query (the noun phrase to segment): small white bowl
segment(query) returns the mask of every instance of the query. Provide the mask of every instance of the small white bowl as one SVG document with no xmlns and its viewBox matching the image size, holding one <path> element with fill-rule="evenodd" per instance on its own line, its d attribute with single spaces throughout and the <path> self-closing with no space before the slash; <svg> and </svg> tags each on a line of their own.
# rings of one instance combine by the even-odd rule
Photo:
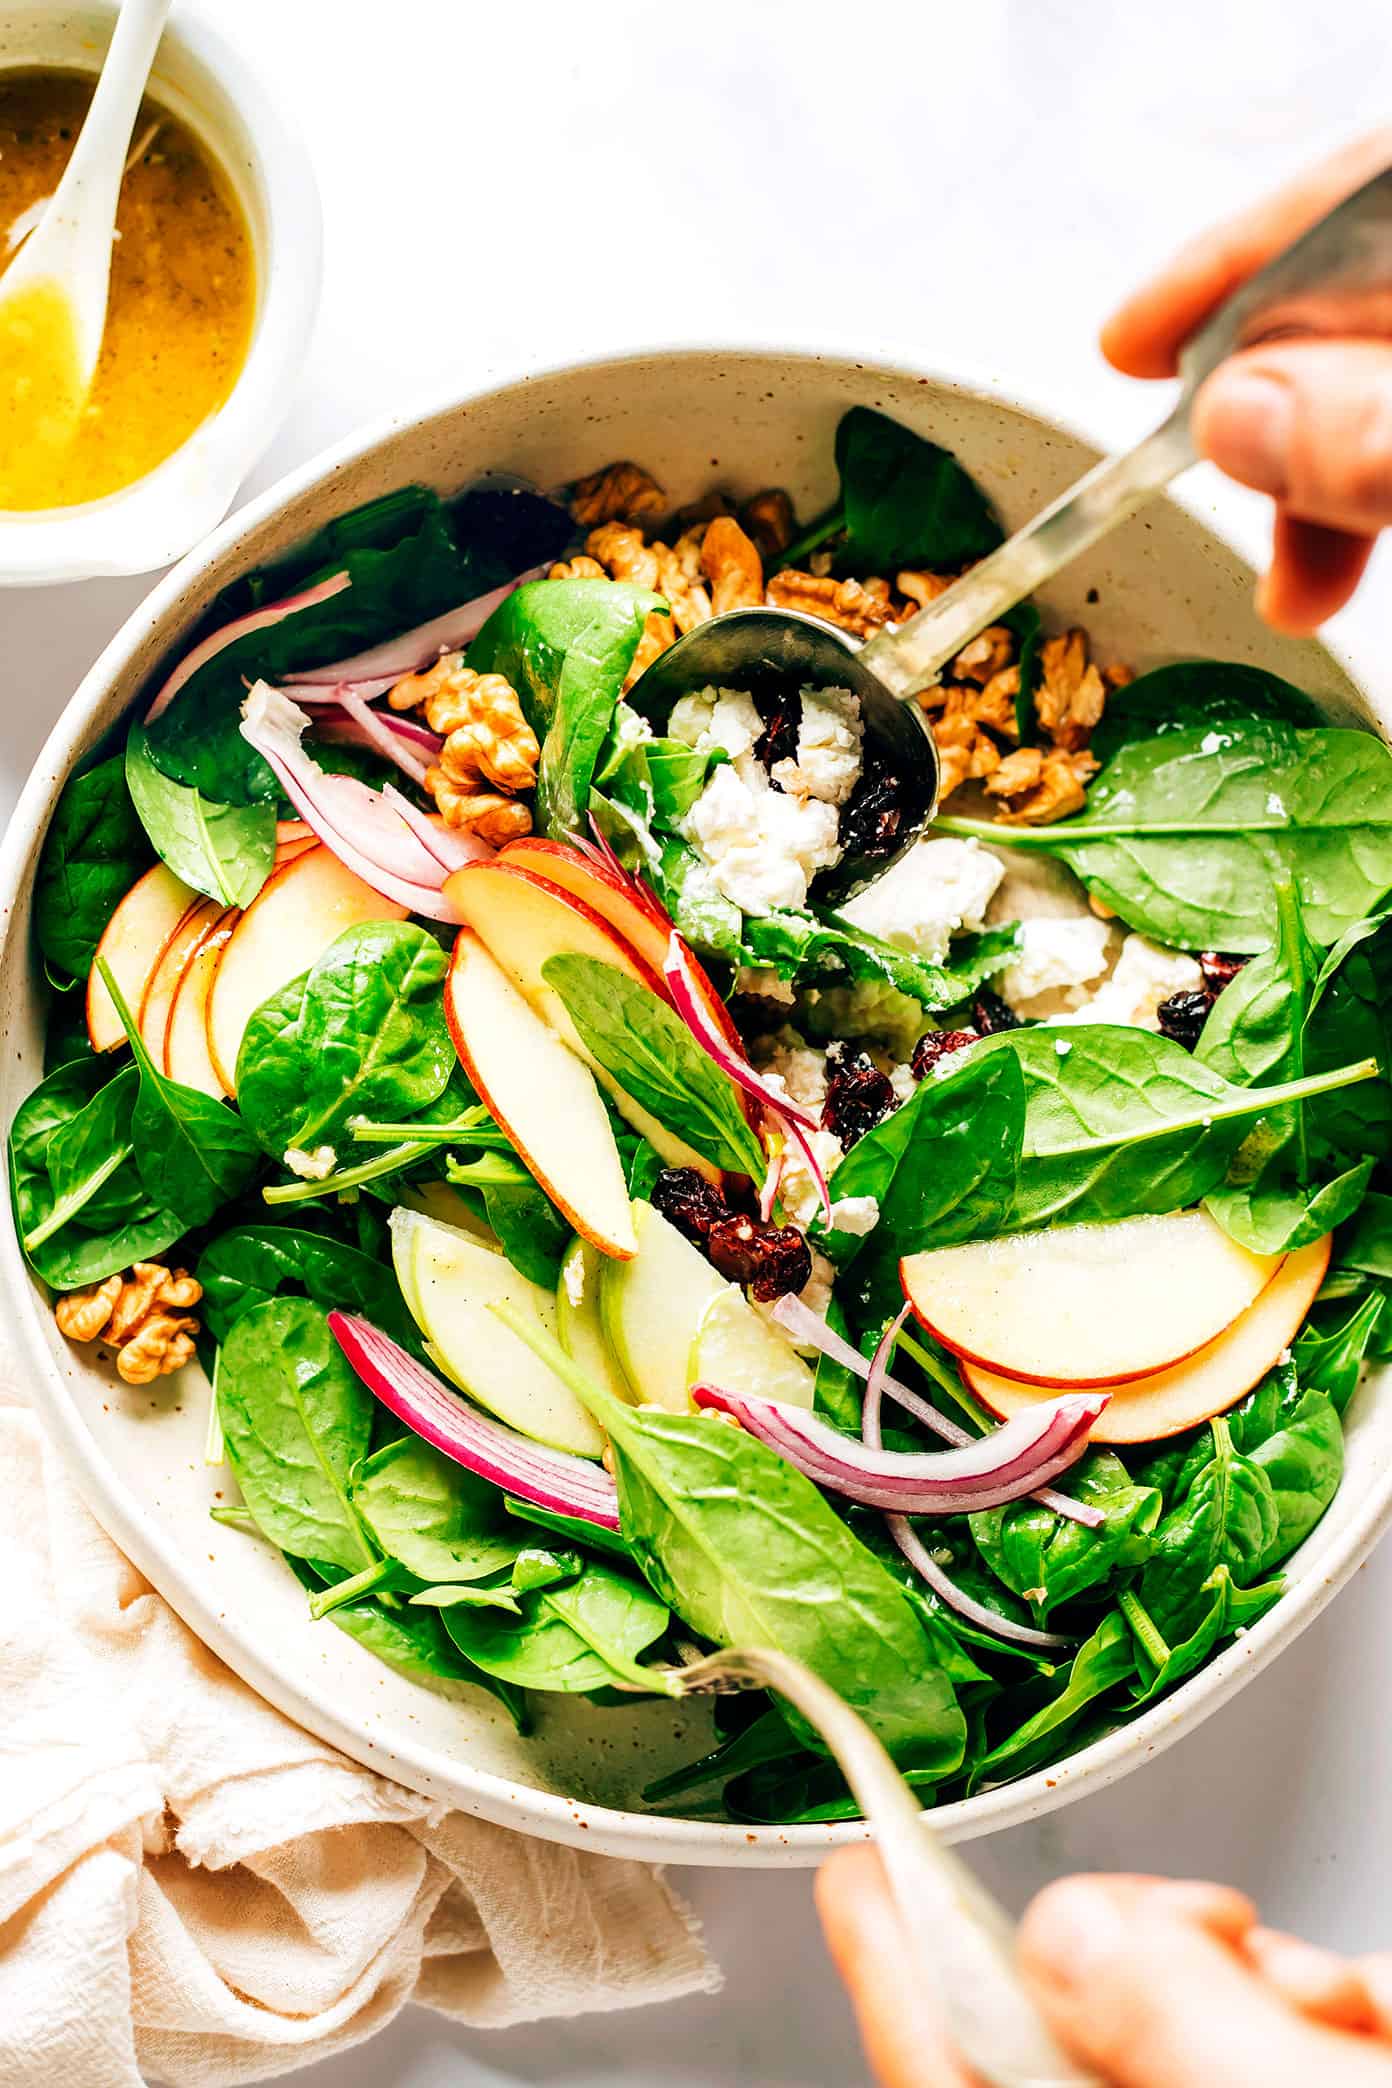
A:
<svg viewBox="0 0 1392 2088">
<path fill-rule="evenodd" d="M 874 406 L 957 452 L 1015 528 L 1096 460 L 1097 452 L 1055 416 L 980 384 L 835 355 L 707 348 L 647 353 L 536 374 L 356 436 L 288 477 L 233 517 L 150 593 L 92 669 L 41 752 L 0 849 L 0 1120 L 6 1126 L 40 1074 L 43 993 L 28 934 L 37 850 L 64 782 L 119 723 L 162 657 L 185 641 L 221 588 L 357 504 L 413 481 L 451 492 L 493 467 L 554 487 L 621 456 L 641 460 L 679 505 L 722 483 L 743 494 L 781 482 L 807 517 L 834 497 L 833 432 L 851 403 Z M 203 1462 L 209 1392 L 194 1369 L 135 1392 L 56 1332 L 51 1305 L 24 1265 L 7 1203 L 0 1225 L 0 1297 L 27 1364 L 25 1386 L 101 1524 L 192 1628 L 251 1686 L 323 1739 L 413 1788 L 487 1819 L 591 1850 L 651 1860 L 741 1867 L 806 1865 L 866 1833 L 860 1822 L 767 1827 L 643 1812 L 642 1786 L 710 1745 L 710 1706 L 643 1702 L 605 1709 L 576 1698 L 538 1697 L 535 1732 L 520 1738 L 494 1700 L 463 1684 L 457 1699 L 420 1688 L 308 1613 L 303 1589 L 275 1552 L 207 1514 L 231 1480 Z M 1206 476 L 1181 498 L 1158 499 L 1041 592 L 1052 624 L 1086 623 L 1101 657 L 1147 667 L 1167 658 L 1218 656 L 1262 666 L 1303 686 L 1333 718 L 1389 733 L 1385 662 L 1371 653 L 1357 665 L 1319 642 L 1282 640 L 1255 619 L 1246 529 L 1220 484 Z M 936 1811 L 935 1826 L 956 1841 L 1039 1817 L 1136 1769 L 1220 1707 L 1306 1627 L 1366 1557 L 1392 1516 L 1392 1369 L 1365 1383 L 1349 1407 L 1345 1480 L 1328 1513 L 1288 1565 L 1289 1592 L 1251 1631 L 1135 1722 L 1056 1765 Z"/>
<path fill-rule="evenodd" d="M 321 210 L 313 173 L 303 145 L 258 72 L 216 32 L 197 19 L 175 21 L 165 31 L 150 81 L 150 93 L 192 129 L 223 171 L 243 210 L 251 233 L 258 281 L 258 307 L 248 356 L 230 397 L 170 457 L 128 488 L 79 506 L 21 513 L 0 511 L 0 585 L 35 585 L 151 571 L 178 558 L 225 516 L 238 486 L 265 450 L 289 408 L 318 305 L 322 263 Z M 117 11 L 107 0 L 76 6 L 57 0 L 29 0 L 0 14 L 0 71 L 49 65 L 96 74 L 106 53 Z"/>
</svg>

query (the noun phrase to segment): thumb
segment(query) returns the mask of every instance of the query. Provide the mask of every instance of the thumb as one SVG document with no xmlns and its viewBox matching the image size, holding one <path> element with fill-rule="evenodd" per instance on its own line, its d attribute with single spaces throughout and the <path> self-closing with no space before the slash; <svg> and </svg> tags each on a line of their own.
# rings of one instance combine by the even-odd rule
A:
<svg viewBox="0 0 1392 2088">
<path fill-rule="evenodd" d="M 1246 351 L 1223 364 L 1202 386 L 1193 408 L 1193 435 L 1199 452 L 1236 480 L 1273 497 L 1288 516 L 1352 535 L 1368 537 L 1392 523 L 1392 341 L 1303 339 L 1276 342 Z"/>
<path fill-rule="evenodd" d="M 1365 2042 L 1309 2024 L 1286 2005 L 1245 1963 L 1235 1947 L 1252 1924 L 1251 1907 L 1216 1888 L 1166 1885 L 1160 1881 L 1080 1877 L 1063 1881 L 1041 1894 L 1026 1914 L 1019 1941 L 1020 1966 L 1054 2030 L 1069 2047 L 1121 2088 L 1193 2088 L 1196 2083 L 1221 2083 L 1228 2088 L 1391 2088 L 1392 2055 Z"/>
</svg>

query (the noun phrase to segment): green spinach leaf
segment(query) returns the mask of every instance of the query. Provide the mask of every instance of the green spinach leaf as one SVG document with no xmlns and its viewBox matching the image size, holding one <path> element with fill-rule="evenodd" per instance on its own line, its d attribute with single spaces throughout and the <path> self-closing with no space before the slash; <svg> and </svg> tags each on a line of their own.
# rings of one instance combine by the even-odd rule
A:
<svg viewBox="0 0 1392 2088">
<path fill-rule="evenodd" d="M 834 450 L 841 479 L 841 498 L 834 526 L 844 530 L 835 558 L 839 572 L 886 573 L 903 566 L 949 567 L 976 560 L 1001 541 L 1001 529 L 987 498 L 951 453 L 872 409 L 856 406 L 841 417 Z M 795 544 L 786 555 L 791 562 L 800 551 Z M 830 534 L 825 521 L 819 527 L 823 537 Z"/>
<path fill-rule="evenodd" d="M 589 1522 L 544 1509 L 509 1496 L 504 1499 L 504 1507 L 509 1515 L 585 1546 L 625 1560 L 631 1559 L 631 1549 L 620 1533 Z"/>
<path fill-rule="evenodd" d="M 450 1607 L 443 1615 L 454 1642 L 478 1668 L 514 1686 L 567 1693 L 585 1693 L 612 1686 L 641 1686 L 662 1693 L 661 1669 L 641 1668 L 638 1656 L 663 1635 L 669 1620 L 668 1607 L 642 1582 L 599 1562 L 588 1565 L 576 1579 L 521 1595 L 518 1615 L 468 1607 Z"/>
<path fill-rule="evenodd" d="M 732 1081 L 698 1045 L 681 1019 L 646 986 L 601 960 L 571 954 L 552 957 L 542 967 L 542 977 L 561 1000 L 587 1051 L 606 1073 L 645 1110 L 715 1164 L 759 1181 L 764 1170 L 763 1155 Z"/>
<path fill-rule="evenodd" d="M 1089 742 L 1090 751 L 1105 764 L 1126 742 L 1181 731 L 1219 727 L 1232 720 L 1277 719 L 1301 727 L 1316 727 L 1323 721 L 1316 705 L 1301 690 L 1277 676 L 1246 664 L 1202 659 L 1175 663 L 1151 670 L 1125 686 L 1110 693 L 1104 713 Z"/>
<path fill-rule="evenodd" d="M 154 860 L 154 852 L 138 817 L 127 785 L 122 758 L 117 754 L 69 781 L 61 794 L 44 839 L 36 873 L 33 907 L 34 933 L 43 956 L 58 973 L 84 979 L 95 956 L 97 944 L 119 901 Z"/>
<path fill-rule="evenodd" d="M 143 727 L 137 723 L 131 727 L 125 754 L 125 778 L 134 807 L 156 853 L 187 885 L 230 906 L 245 908 L 261 889 L 275 862 L 276 806 L 268 801 L 246 806 L 222 804 L 166 776 L 151 760 Z"/>
<path fill-rule="evenodd" d="M 970 1516 L 971 1533 L 985 1561 L 1005 1586 L 1028 1603 L 1041 1622 L 1056 1608 L 1108 1579 L 1116 1571 L 1144 1563 L 1163 1507 L 1158 1490 L 1133 1484 L 1121 1460 L 1107 1450 L 1093 1449 L 1059 1482 L 1062 1491 L 1102 1511 L 1105 1521 L 1091 1528 L 1061 1515 L 1032 1498 Z"/>
<path fill-rule="evenodd" d="M 1136 1668 L 1130 1632 L 1120 1611 L 1111 1610 L 1077 1652 L 1048 1702 L 1001 1740 L 977 1762 L 970 1781 L 970 1789 L 1022 1772 L 1024 1766 L 1033 1766 L 1036 1752 L 1043 1741 L 1054 1743 L 1098 1699 L 1131 1677 Z"/>
<path fill-rule="evenodd" d="M 245 1312 L 284 1292 L 303 1292 L 321 1307 L 359 1313 L 387 1331 L 401 1346 L 417 1347 L 415 1330 L 392 1269 L 345 1242 L 309 1230 L 253 1223 L 223 1231 L 204 1248 L 196 1269 L 204 1293 L 200 1311 L 215 1341 L 224 1342 L 233 1324 Z"/>
<path fill-rule="evenodd" d="M 75 1060 L 50 1074 L 26 1099 L 15 1116 L 9 1139 L 10 1178 L 17 1231 L 30 1265 L 43 1280 L 60 1289 L 85 1287 L 162 1252 L 184 1233 L 184 1221 L 149 1194 L 136 1162 L 132 1119 L 138 1086 L 136 1069 L 128 1064 L 114 1074 L 104 1058 Z"/>
<path fill-rule="evenodd" d="M 350 1500 L 380 1550 L 420 1581 L 433 1584 L 477 1581 L 512 1568 L 523 1542 L 500 1522 L 497 1488 L 437 1452 L 419 1438 L 408 1433 L 369 1456 L 350 1481 Z"/>
<path fill-rule="evenodd" d="M 1236 1588 L 1228 1565 L 1220 1564 L 1202 1585 L 1191 1630 L 1175 1645 L 1167 1643 L 1133 1591 L 1124 1591 L 1119 1599 L 1132 1629 L 1137 1673 L 1133 1702 L 1136 1711 L 1148 1705 L 1203 1665 L 1222 1638 L 1257 1621 L 1285 1590 L 1280 1578 L 1243 1591 Z"/>
<path fill-rule="evenodd" d="M 238 1056 L 237 1091 L 241 1111 L 264 1151 L 278 1160 L 291 1147 L 307 1151 L 346 1142 L 353 1118 L 411 1118 L 430 1107 L 444 1091 L 457 1062 L 444 1017 L 442 994 L 448 958 L 432 934 L 411 922 L 363 922 L 340 935 L 309 970 L 262 1004 L 250 1018 Z"/>
<path fill-rule="evenodd" d="M 1019 924 L 1004 924 L 958 940 L 949 965 L 935 965 L 864 931 L 833 911 L 815 915 L 785 909 L 763 916 L 749 916 L 742 925 L 742 960 L 750 964 L 772 966 L 787 978 L 811 969 L 829 969 L 855 980 L 879 980 L 933 1011 L 955 1006 L 970 996 L 980 984 L 1010 963 L 1019 946 Z"/>
<path fill-rule="evenodd" d="M 1271 1481 L 1254 1461 L 1237 1450 L 1226 1420 L 1212 1421 L 1213 1454 L 1194 1477 L 1186 1495 L 1172 1505 L 1156 1529 L 1151 1556 L 1143 1570 L 1137 1592 L 1140 1601 L 1169 1644 L 1190 1636 L 1203 1612 L 1203 1588 L 1218 1566 L 1226 1566 L 1238 1584 L 1250 1583 L 1261 1572 L 1277 1541 L 1279 1518 Z"/>
<path fill-rule="evenodd" d="M 351 1475 L 369 1450 L 376 1402 L 348 1365 L 330 1331 L 326 1312 L 307 1300 L 278 1297 L 250 1309 L 234 1323 L 219 1353 L 218 1408 L 227 1456 L 243 1496 L 264 1536 L 291 1557 L 324 1562 L 355 1575 L 377 1564 L 377 1554 L 351 1497 Z"/>
<path fill-rule="evenodd" d="M 517 691 L 528 722 L 542 744 L 537 781 L 537 822 L 543 831 L 560 839 L 585 830 L 591 785 L 612 724 L 625 677 L 635 655 L 647 615 L 667 609 L 661 596 L 604 579 L 534 582 L 515 591 L 496 610 L 470 646 L 467 662 L 474 671 L 503 673 Z"/>
</svg>

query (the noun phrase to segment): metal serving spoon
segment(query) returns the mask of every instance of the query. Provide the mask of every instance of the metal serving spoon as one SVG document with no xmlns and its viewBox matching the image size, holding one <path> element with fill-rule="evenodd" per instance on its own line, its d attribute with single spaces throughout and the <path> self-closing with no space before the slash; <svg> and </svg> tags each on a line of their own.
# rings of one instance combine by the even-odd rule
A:
<svg viewBox="0 0 1392 2088">
<path fill-rule="evenodd" d="M 1095 2075 L 1078 2067 L 1058 2046 L 1022 1984 L 1014 1963 L 1014 1923 L 938 1836 L 878 1739 L 841 1697 L 795 1659 L 773 1651 L 738 1649 L 718 1652 L 683 1667 L 662 1672 L 664 1683 L 678 1696 L 745 1688 L 772 1688 L 817 1728 L 837 1761 L 875 1836 L 923 1985 L 959 2051 L 989 2088 L 1101 2088 Z"/>
<path fill-rule="evenodd" d="M 1140 507 L 1197 460 L 1189 427 L 1193 400 L 1201 384 L 1231 353 L 1277 335 L 1392 332 L 1392 172 L 1390 167 L 1339 204 L 1236 291 L 1187 344 L 1180 359 L 1181 390 L 1164 422 L 1131 451 L 1098 464 L 1038 516 L 893 633 L 883 632 L 861 647 L 819 619 L 772 607 L 728 612 L 683 635 L 650 666 L 629 695 L 639 709 L 663 716 L 679 696 L 711 685 L 758 691 L 771 685 L 851 688 L 860 698 L 867 742 L 882 767 L 911 785 L 893 853 L 902 853 L 934 815 L 938 757 L 921 711 L 902 701 L 933 682 L 962 647 Z M 818 878 L 818 890 L 835 897 L 849 893 L 882 873 L 891 857 L 862 858 L 849 850 L 836 871 Z"/>
<path fill-rule="evenodd" d="M 90 387 L 105 329 L 112 245 L 117 208 L 131 135 L 172 0 L 123 0 L 113 37 L 82 129 L 54 194 L 0 278 L 0 328 L 9 312 L 22 311 L 21 301 L 51 288 L 66 304 L 71 330 L 73 411 L 78 413 Z"/>
</svg>

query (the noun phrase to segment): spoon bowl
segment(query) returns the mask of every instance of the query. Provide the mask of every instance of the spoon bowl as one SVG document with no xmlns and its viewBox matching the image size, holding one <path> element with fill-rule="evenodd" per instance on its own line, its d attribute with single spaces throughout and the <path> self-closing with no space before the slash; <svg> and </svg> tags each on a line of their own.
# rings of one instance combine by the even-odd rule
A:
<svg viewBox="0 0 1392 2088">
<path fill-rule="evenodd" d="M 837 628 L 797 611 L 768 608 L 730 610 L 681 636 L 650 665 L 629 692 L 628 702 L 660 727 L 680 697 L 711 687 L 746 690 L 756 701 L 803 689 L 849 689 L 859 700 L 864 729 L 865 775 L 871 786 L 894 779 L 897 788 L 881 819 L 871 821 L 882 830 L 873 846 L 847 846 L 839 864 L 818 874 L 815 889 L 820 900 L 842 900 L 865 888 L 916 841 L 934 815 L 938 791 L 937 748 L 919 706 L 898 700 L 864 661 L 863 652 Z"/>
</svg>

